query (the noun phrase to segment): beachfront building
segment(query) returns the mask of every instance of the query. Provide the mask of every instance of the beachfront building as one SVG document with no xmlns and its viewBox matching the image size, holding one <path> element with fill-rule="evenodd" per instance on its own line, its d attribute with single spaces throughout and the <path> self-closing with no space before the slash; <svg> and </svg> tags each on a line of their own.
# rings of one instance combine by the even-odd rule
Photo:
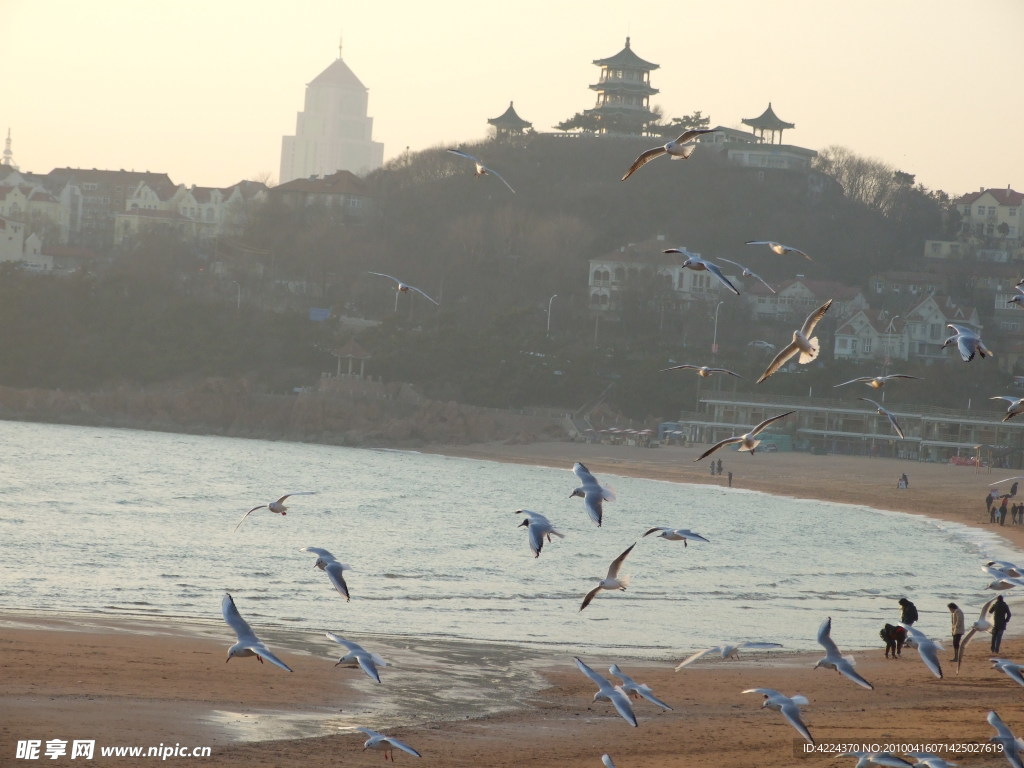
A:
<svg viewBox="0 0 1024 768">
<path fill-rule="evenodd" d="M 295 135 L 282 137 L 282 145 L 279 182 L 283 184 L 296 179 L 328 176 L 342 170 L 364 175 L 380 167 L 383 162 L 383 144 L 372 140 L 373 119 L 368 116 L 368 90 L 342 59 L 339 45 L 339 57 L 306 86 L 304 109 L 297 115 Z"/>
<path fill-rule="evenodd" d="M 593 61 L 601 70 L 598 82 L 589 86 L 597 95 L 595 107 L 584 111 L 585 116 L 595 120 L 598 133 L 628 135 L 641 135 L 648 124 L 656 122 L 660 117 L 650 109 L 650 97 L 659 91 L 650 85 L 650 75 L 659 65 L 640 58 L 631 48 L 630 38 L 626 37 L 624 48 L 614 55 Z"/>
<path fill-rule="evenodd" d="M 701 412 L 681 412 L 674 426 L 687 441 L 710 444 L 734 435 L 741 429 L 786 411 L 796 411 L 793 415 L 773 424 L 761 434 L 763 451 L 772 442 L 784 451 L 788 446 L 820 454 L 832 453 L 890 457 L 912 460 L 964 463 L 979 455 L 981 463 L 1015 469 L 1024 468 L 1024 422 L 1015 421 L 1001 422 L 1006 408 L 987 402 L 974 411 L 922 406 L 916 403 L 886 405 L 896 416 L 907 439 L 901 439 L 894 433 L 886 417 L 878 414 L 869 404 L 849 399 L 797 397 L 717 391 L 700 398 Z"/>
</svg>

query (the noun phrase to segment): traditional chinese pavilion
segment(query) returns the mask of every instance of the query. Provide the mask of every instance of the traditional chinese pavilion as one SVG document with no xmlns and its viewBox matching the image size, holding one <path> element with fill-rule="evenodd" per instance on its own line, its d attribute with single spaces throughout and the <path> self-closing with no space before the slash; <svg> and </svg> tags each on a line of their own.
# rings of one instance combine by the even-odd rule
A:
<svg viewBox="0 0 1024 768">
<path fill-rule="evenodd" d="M 779 144 L 782 144 L 782 130 L 795 128 L 795 124 L 786 122 L 780 119 L 775 113 L 770 102 L 767 108 L 760 116 L 753 118 L 744 118 L 741 122 L 749 126 L 753 129 L 753 133 L 757 134 L 763 140 L 766 132 L 771 132 L 771 139 L 770 143 L 774 144 L 776 132 L 778 132 Z"/>
<path fill-rule="evenodd" d="M 515 111 L 512 100 L 510 102 L 508 108 L 503 114 L 497 117 L 488 119 L 487 122 L 495 128 L 495 134 L 498 139 L 522 135 L 527 130 L 532 128 L 532 123 L 521 118 Z"/>
<path fill-rule="evenodd" d="M 660 66 L 642 59 L 631 50 L 630 37 L 626 37 L 624 48 L 613 56 L 592 61 L 601 68 L 600 81 L 588 87 L 597 92 L 596 106 L 584 113 L 598 119 L 602 132 L 641 134 L 646 125 L 657 120 L 658 116 L 650 110 L 649 97 L 659 92 L 650 83 L 650 72 Z"/>
</svg>

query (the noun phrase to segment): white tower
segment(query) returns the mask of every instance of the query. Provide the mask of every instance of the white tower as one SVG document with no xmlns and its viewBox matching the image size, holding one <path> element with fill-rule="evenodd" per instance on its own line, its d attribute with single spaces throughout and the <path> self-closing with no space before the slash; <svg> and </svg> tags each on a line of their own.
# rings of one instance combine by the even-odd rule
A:
<svg viewBox="0 0 1024 768">
<path fill-rule="evenodd" d="M 11 131 L 9 127 L 5 142 L 5 146 L 0 161 L 0 165 L 7 166 L 17 170 L 18 166 L 13 162 L 13 152 L 11 147 L 12 143 L 11 136 Z"/>
<path fill-rule="evenodd" d="M 361 175 L 380 167 L 383 162 L 383 144 L 372 140 L 372 118 L 367 116 L 368 91 L 342 59 L 339 44 L 339 57 L 306 86 L 304 110 L 297 115 L 296 135 L 283 137 L 279 184 L 298 178 L 330 175 L 341 169 Z"/>
</svg>

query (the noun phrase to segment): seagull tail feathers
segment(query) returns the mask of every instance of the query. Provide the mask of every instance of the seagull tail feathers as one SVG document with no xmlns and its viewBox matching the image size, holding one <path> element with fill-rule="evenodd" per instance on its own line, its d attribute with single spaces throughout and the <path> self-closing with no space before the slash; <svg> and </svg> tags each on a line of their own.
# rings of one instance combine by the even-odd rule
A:
<svg viewBox="0 0 1024 768">
<path fill-rule="evenodd" d="M 813 337 L 809 341 L 811 348 L 810 352 L 800 350 L 799 363 L 804 364 L 813 361 L 818 357 L 820 350 L 819 342 L 817 337 Z"/>
<path fill-rule="evenodd" d="M 752 452 L 761 444 L 761 440 L 753 440 L 749 447 L 745 444 L 741 444 L 737 450 L 740 452 Z"/>
</svg>

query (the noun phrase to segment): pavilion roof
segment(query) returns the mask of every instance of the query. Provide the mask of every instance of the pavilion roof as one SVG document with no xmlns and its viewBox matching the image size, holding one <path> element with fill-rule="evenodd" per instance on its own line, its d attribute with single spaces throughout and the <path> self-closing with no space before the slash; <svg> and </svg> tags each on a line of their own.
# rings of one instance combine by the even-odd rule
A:
<svg viewBox="0 0 1024 768">
<path fill-rule="evenodd" d="M 495 118 L 490 118 L 487 122 L 492 125 L 499 127 L 505 127 L 519 129 L 523 129 L 532 127 L 532 123 L 524 120 L 516 113 L 512 101 L 510 101 L 508 108 L 503 114 Z"/>
<path fill-rule="evenodd" d="M 632 51 L 630 45 L 630 38 L 626 37 L 624 48 L 613 56 L 592 61 L 594 64 L 603 67 L 609 67 L 619 69 L 636 69 L 651 70 L 659 68 L 660 65 L 643 60 Z"/>
<path fill-rule="evenodd" d="M 743 118 L 741 122 L 756 129 L 762 130 L 779 130 L 795 128 L 795 124 L 786 122 L 780 119 L 775 113 L 770 102 L 767 108 L 759 117 L 753 118 Z"/>
</svg>

